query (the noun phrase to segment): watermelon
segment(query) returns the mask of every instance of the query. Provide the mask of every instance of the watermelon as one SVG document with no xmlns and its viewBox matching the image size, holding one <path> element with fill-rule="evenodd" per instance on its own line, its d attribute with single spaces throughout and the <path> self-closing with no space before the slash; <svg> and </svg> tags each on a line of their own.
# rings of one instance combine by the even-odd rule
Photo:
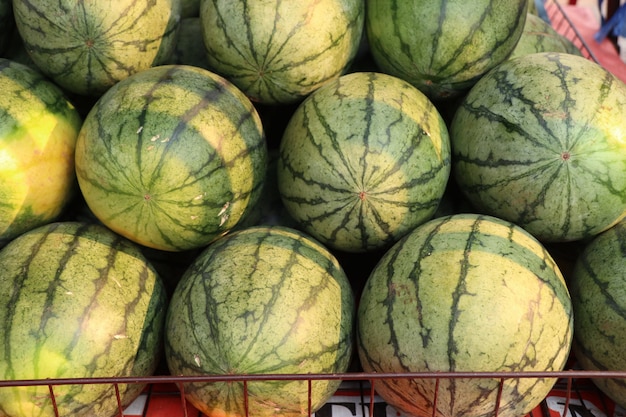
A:
<svg viewBox="0 0 626 417">
<path fill-rule="evenodd" d="M 57 219 L 73 196 L 75 191 L 74 153 L 76 141 L 82 122 L 76 109 L 59 88 L 33 69 L 0 57 L 0 153 L 0 247 L 22 233 Z"/>
<path fill-rule="evenodd" d="M 527 0 L 509 0 L 505 1 L 489 0 L 470 1 L 462 0 L 366 0 L 366 11 L 365 27 L 373 57 L 380 70 L 408 81 L 424 92 L 432 99 L 445 100 L 461 95 L 489 70 L 505 60 L 515 47 L 523 31 L 527 10 Z"/>
<path fill-rule="evenodd" d="M 212 243 L 196 259 L 182 277 L 171 299 L 165 325 L 165 356 L 172 375 L 215 375 L 341 373 L 347 370 L 352 355 L 355 308 L 353 293 L 342 267 L 328 250 L 304 233 L 281 226 L 256 226 L 232 233 Z M 310 391 L 306 380 L 270 380 L 241 381 L 184 383 L 187 400 L 208 416 L 303 416 L 316 411 L 335 393 L 339 380 L 310 380 Z"/>
<path fill-rule="evenodd" d="M 569 39 L 557 31 L 547 22 L 537 15 L 529 13 L 526 18 L 524 30 L 515 48 L 510 55 L 509 59 L 534 53 L 541 52 L 562 52 L 582 56 L 581 50 Z"/>
<path fill-rule="evenodd" d="M 573 329 L 572 302 L 563 276 L 545 247 L 529 233 L 512 223 L 490 216 L 468 213 L 437 218 L 417 227 L 385 253 L 368 278 L 360 299 L 357 318 L 357 351 L 365 372 L 394 372 L 400 375 L 376 380 L 375 389 L 386 402 L 398 410 L 414 416 L 457 417 L 487 416 L 518 417 L 530 412 L 548 395 L 557 378 L 503 378 L 499 403 L 500 378 L 450 378 L 437 381 L 429 378 L 413 379 L 400 374 L 407 372 L 446 372 L 559 371 L 564 368 L 570 351 Z M 432 410 L 436 395 L 437 409 Z"/>
<path fill-rule="evenodd" d="M 74 0 L 52 3 L 46 0 L 13 0 L 13 6 L 16 25 L 32 60 L 42 71 L 66 91 L 82 95 L 99 96 L 117 82 L 139 71 L 164 62 L 173 50 L 180 18 L 181 9 L 180 0 L 118 0 L 114 2 L 98 0 L 81 1 Z"/>
<path fill-rule="evenodd" d="M 453 158 L 453 175 L 462 190 L 478 211 L 514 222 L 545 242 L 575 241 L 591 237 L 613 225 L 622 218 L 626 209 L 626 143 L 623 139 L 626 131 L 626 85 L 598 64 L 579 56 L 561 53 L 543 52 L 508 60 L 487 74 L 474 86 L 456 111 L 450 129 Z"/>
<path fill-rule="evenodd" d="M 0 251 L 0 380 L 63 378 L 138 377 L 151 375 L 159 363 L 166 306 L 165 291 L 160 279 L 137 246 L 101 226 L 75 222 L 56 222 L 34 229 L 19 236 Z M 116 415 L 119 409 L 115 388 L 110 384 L 54 385 L 57 415 L 54 410 L 48 386 L 21 386 L 0 388 L 0 417 L 30 417 L 67 416 L 110 417 Z M 119 384 L 120 405 L 125 406 L 138 396 L 145 384 Z"/>
<path fill-rule="evenodd" d="M 389 246 L 414 227 L 430 219 L 436 210 L 446 188 L 451 168 L 449 136 L 445 122 L 431 101 L 419 90 L 404 80 L 385 74 L 372 72 L 356 72 L 345 75 L 315 91 L 301 105 L 292 116 L 282 138 L 278 163 L 278 188 L 285 207 L 301 228 L 331 248 L 347 251 L 369 251 Z"/>
<path fill-rule="evenodd" d="M 586 244 L 582 253 L 578 256 L 569 281 L 575 319 L 573 350 L 577 362 L 582 369 L 594 371 L 607 371 L 626 370 L 626 354 L 624 348 L 626 344 L 626 221 L 621 221 Z M 626 407 L 626 379 L 597 378 L 592 380 L 605 394 L 622 407 Z"/>
<path fill-rule="evenodd" d="M 191 66 L 166 65 L 147 69 L 122 80 L 100 97 L 87 116 L 79 133 L 76 146 L 76 168 L 78 183 L 88 207 L 103 224 L 133 241 L 145 246 L 166 251 L 181 251 L 200 248 L 227 232 L 246 216 L 249 207 L 257 201 L 265 179 L 267 148 L 260 118 L 247 97 L 226 80 L 207 70 Z"/>
<path fill-rule="evenodd" d="M 213 70 L 229 79 L 254 101 L 272 104 L 284 104 L 297 102 L 325 83 L 340 76 L 348 67 L 357 52 L 363 31 L 364 5 L 363 0 L 306 0 L 285 2 L 236 0 L 209 0 L 201 2 L 200 14 L 208 60 Z"/>
</svg>

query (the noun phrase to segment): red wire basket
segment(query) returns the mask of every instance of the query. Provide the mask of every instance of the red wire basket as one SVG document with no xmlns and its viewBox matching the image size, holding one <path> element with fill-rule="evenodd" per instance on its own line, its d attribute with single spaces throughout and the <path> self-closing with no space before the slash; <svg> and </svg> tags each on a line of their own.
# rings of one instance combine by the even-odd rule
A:
<svg viewBox="0 0 626 417">
<path fill-rule="evenodd" d="M 562 5 L 557 0 L 548 0 L 544 3 L 547 15 L 553 28 L 558 32 L 574 43 L 574 44 L 581 52 L 584 57 L 598 63 L 598 60 L 585 40 L 578 31 Z"/>
<path fill-rule="evenodd" d="M 61 378 L 57 379 L 0 381 L 0 387 L 47 386 L 52 409 L 55 416 L 60 417 L 54 389 L 64 385 L 107 384 L 115 391 L 118 408 L 118 417 L 128 416 L 121 401 L 119 385 L 146 384 L 148 394 L 151 387 L 157 385 L 168 385 L 178 388 L 173 392 L 169 392 L 170 402 L 177 395 L 178 416 L 190 417 L 203 415 L 187 404 L 184 383 L 215 383 L 222 382 L 241 383 L 243 387 L 245 416 L 249 417 L 247 406 L 247 386 L 252 381 L 303 381 L 307 383 L 309 396 L 308 416 L 314 415 L 311 408 L 311 387 L 313 381 L 339 380 L 342 384 L 353 382 L 358 383 L 352 387 L 359 391 L 363 411 L 359 415 L 373 417 L 379 417 L 375 414 L 377 398 L 376 393 L 377 382 L 383 379 L 430 379 L 435 381 L 435 390 L 432 398 L 433 410 L 432 417 L 437 417 L 439 382 L 445 379 L 470 379 L 475 378 L 492 379 L 500 382 L 492 416 L 497 417 L 504 384 L 507 380 L 517 378 L 557 378 L 555 386 L 559 391 L 562 412 L 559 417 L 573 416 L 569 406 L 575 401 L 578 406 L 578 413 L 582 412 L 579 404 L 583 405 L 584 414 L 597 417 L 597 414 L 585 408 L 585 402 L 581 401 L 580 392 L 577 386 L 582 380 L 588 388 L 592 379 L 614 378 L 626 380 L 626 371 L 606 371 L 566 370 L 546 372 L 425 372 L 401 373 L 378 373 L 354 372 L 331 374 L 270 374 L 236 375 L 174 376 L 81 378 Z M 610 417 L 612 413 L 609 404 L 610 400 L 604 398 L 604 410 L 600 408 L 601 412 Z M 175 417 L 164 413 L 161 417 Z M 548 413 L 541 414 L 554 416 L 554 412 Z"/>
</svg>

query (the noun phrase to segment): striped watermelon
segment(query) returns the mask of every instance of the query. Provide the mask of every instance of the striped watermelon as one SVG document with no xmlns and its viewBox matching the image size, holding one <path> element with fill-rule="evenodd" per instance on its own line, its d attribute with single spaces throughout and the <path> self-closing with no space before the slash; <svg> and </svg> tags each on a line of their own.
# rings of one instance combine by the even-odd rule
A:
<svg viewBox="0 0 626 417">
<path fill-rule="evenodd" d="M 42 226 L 19 236 L 0 252 L 0 380 L 134 376 L 146 376 L 153 373 L 159 361 L 166 306 L 165 290 L 159 277 L 145 260 L 136 246 L 101 226 L 72 222 L 60 222 Z M 117 414 L 118 406 L 114 387 L 108 384 L 54 386 L 54 392 L 59 413 L 55 415 L 48 386 L 25 386 L 0 388 L 0 417 L 80 417 L 110 417 Z M 143 384 L 122 385 L 119 392 L 123 405 L 131 402 L 142 390 Z"/>
<path fill-rule="evenodd" d="M 180 0 L 118 0 L 114 2 L 98 0 L 70 0 L 52 3 L 46 0 L 13 0 L 13 6 L 16 24 L 27 50 L 35 64 L 47 75 L 67 91 L 83 95 L 99 96 L 114 84 L 132 74 L 163 62 L 173 50 L 181 12 Z"/>
<path fill-rule="evenodd" d="M 382 71 L 406 80 L 422 90 L 431 98 L 442 100 L 459 95 L 474 84 L 483 74 L 505 60 L 516 45 L 522 33 L 528 8 L 527 0 L 477 0 L 473 1 L 459 0 L 366 0 L 366 12 L 365 26 L 373 58 Z"/>
<path fill-rule="evenodd" d="M 478 210 L 516 223 L 543 241 L 570 241 L 588 238 L 611 226 L 623 216 L 626 209 L 626 98 L 626 85 L 599 65 L 582 57 L 569 54 L 543 52 L 508 60 L 486 75 L 475 85 L 457 109 L 450 128 L 453 156 L 453 173 L 461 189 Z"/>
<path fill-rule="evenodd" d="M 357 319 L 357 347 L 362 366 L 367 372 L 506 371 L 557 371 L 564 369 L 571 345 L 573 325 L 571 300 L 563 276 L 548 252 L 535 238 L 514 224 L 492 217 L 473 214 L 458 214 L 432 220 L 416 228 L 385 253 L 369 277 L 361 296 Z M 555 382 L 555 378 L 513 378 L 504 380 L 498 409 L 496 410 L 499 379 L 442 379 L 435 394 L 436 380 L 430 379 L 388 378 L 376 382 L 375 389 L 388 404 L 410 415 L 452 417 L 490 416 L 519 417 L 529 412 L 545 398 Z M 437 411 L 432 409 L 437 394 Z"/>
<path fill-rule="evenodd" d="M 529 13 L 526 18 L 524 30 L 516 46 L 510 55 L 509 59 L 534 53 L 541 52 L 562 52 L 582 56 L 581 50 L 569 39 L 554 29 L 551 24 L 547 22 L 537 15 Z"/>
<path fill-rule="evenodd" d="M 54 220 L 60 215 L 75 192 L 74 152 L 76 140 L 82 122 L 78 113 L 59 88 L 37 72 L 25 66 L 0 57 L 0 144 L 0 247 L 21 233 Z"/>
<path fill-rule="evenodd" d="M 256 226 L 230 234 L 209 245 L 190 267 L 180 281 L 171 299 L 165 326 L 165 355 L 172 375 L 294 374 L 346 372 L 353 347 L 354 298 L 345 273 L 333 255 L 307 235 L 289 228 Z M 284 381 L 251 381 L 247 383 L 248 396 L 245 410 L 243 382 L 205 383 L 187 383 L 185 389 L 188 401 L 208 416 L 303 416 L 318 409 L 329 399 L 338 387 L 339 381 L 312 381 L 310 400 L 307 381 L 288 380 Z"/>
<path fill-rule="evenodd" d="M 577 260 L 568 283 L 570 287 L 575 319 L 573 350 L 578 363 L 583 369 L 603 371 L 616 370 L 626 370 L 626 354 L 624 348 L 626 344 L 626 222 L 622 221 L 587 243 Z M 596 385 L 614 401 L 623 407 L 626 407 L 626 380 L 601 378 L 593 380 Z"/>
<path fill-rule="evenodd" d="M 363 252 L 377 249 L 390 245 L 414 227 L 430 219 L 436 210 L 445 190 L 450 171 L 450 147 L 447 126 L 431 101 L 415 87 L 396 77 L 374 72 L 357 72 L 345 75 L 312 93 L 293 114 L 286 128 L 281 142 L 277 176 L 280 195 L 288 212 L 304 230 L 331 247 L 346 251 Z"/>
<path fill-rule="evenodd" d="M 224 79 L 199 67 L 168 65 L 144 70 L 121 81 L 105 93 L 89 112 L 80 131 L 76 147 L 76 170 L 79 185 L 86 202 L 97 218 L 113 230 L 142 245 L 162 250 L 177 251 L 199 248 L 227 232 L 245 217 L 248 207 L 256 202 L 265 179 L 267 149 L 260 118 L 246 96 Z"/>
<path fill-rule="evenodd" d="M 229 79 L 254 101 L 272 104 L 281 104 L 297 102 L 325 83 L 340 76 L 347 68 L 356 54 L 363 30 L 364 4 L 362 0 L 315 0 L 283 1 L 210 0 L 201 2 L 200 13 L 208 59 L 213 70 Z"/>
</svg>

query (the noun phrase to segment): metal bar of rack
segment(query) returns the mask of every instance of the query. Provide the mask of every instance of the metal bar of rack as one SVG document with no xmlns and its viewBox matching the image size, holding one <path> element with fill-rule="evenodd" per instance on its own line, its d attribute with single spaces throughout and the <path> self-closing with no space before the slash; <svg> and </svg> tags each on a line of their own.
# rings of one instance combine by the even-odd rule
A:
<svg viewBox="0 0 626 417">
<path fill-rule="evenodd" d="M 562 5 L 562 4 L 555 0 L 547 0 L 544 5 L 551 24 L 555 30 L 560 33 L 574 43 L 574 44 L 581 52 L 583 56 L 597 63 L 600 61 L 598 59 L 594 54 L 587 42 L 578 31 Z"/>
<path fill-rule="evenodd" d="M 626 371 L 562 370 L 564 371 L 541 371 L 457 372 L 432 372 L 386 373 L 354 372 L 330 374 L 265 374 L 229 375 L 174 376 L 170 375 L 141 377 L 66 378 L 0 381 L 0 388 L 38 386 L 47 386 L 50 393 L 51 407 L 55 417 L 60 416 L 56 403 L 55 387 L 66 385 L 107 384 L 114 389 L 120 416 L 124 416 L 119 390 L 119 385 L 136 384 L 173 384 L 179 389 L 181 410 L 185 417 L 189 417 L 185 400 L 185 383 L 211 383 L 226 382 L 242 384 L 245 394 L 249 384 L 256 381 L 302 381 L 307 384 L 309 416 L 313 414 L 311 410 L 312 381 L 355 381 L 360 383 L 361 391 L 369 396 L 369 417 L 374 417 L 373 401 L 376 384 L 385 379 L 435 379 L 435 390 L 431 401 L 433 405 L 433 417 L 436 417 L 436 409 L 439 381 L 446 379 L 494 379 L 499 381 L 497 399 L 494 405 L 494 416 L 497 416 L 500 401 L 504 385 L 509 379 L 524 378 L 553 378 L 560 381 L 560 385 L 565 386 L 565 405 L 561 417 L 567 417 L 568 404 L 576 398 L 575 386 L 577 381 L 609 378 L 626 380 Z M 248 400 L 246 394 L 244 401 Z"/>
</svg>

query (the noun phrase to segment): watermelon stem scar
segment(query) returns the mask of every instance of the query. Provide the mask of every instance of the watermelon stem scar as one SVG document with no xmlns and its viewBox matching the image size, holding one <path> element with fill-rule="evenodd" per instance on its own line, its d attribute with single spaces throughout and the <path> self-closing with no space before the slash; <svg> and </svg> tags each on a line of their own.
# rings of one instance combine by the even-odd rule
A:
<svg viewBox="0 0 626 417">
<path fill-rule="evenodd" d="M 567 161 L 569 160 L 571 156 L 569 152 L 568 151 L 564 151 L 563 153 L 562 151 L 561 157 L 563 161 Z"/>
</svg>

